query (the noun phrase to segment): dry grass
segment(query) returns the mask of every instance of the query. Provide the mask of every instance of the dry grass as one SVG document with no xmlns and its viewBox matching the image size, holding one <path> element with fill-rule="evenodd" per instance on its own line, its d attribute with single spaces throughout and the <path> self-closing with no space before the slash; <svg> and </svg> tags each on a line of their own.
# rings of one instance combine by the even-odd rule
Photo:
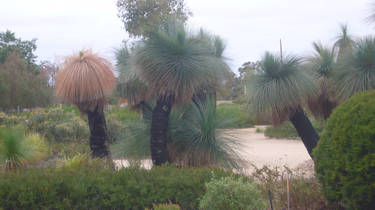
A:
<svg viewBox="0 0 375 210">
<path fill-rule="evenodd" d="M 62 70 L 57 73 L 56 80 L 56 87 L 55 91 L 56 97 L 67 103 L 76 104 L 82 113 L 88 110 L 94 110 L 96 106 L 102 109 L 105 102 L 105 98 L 112 92 L 115 87 L 116 83 L 114 75 L 112 71 L 112 65 L 106 60 L 96 55 L 90 50 L 82 50 L 79 54 L 67 57 Z"/>
</svg>

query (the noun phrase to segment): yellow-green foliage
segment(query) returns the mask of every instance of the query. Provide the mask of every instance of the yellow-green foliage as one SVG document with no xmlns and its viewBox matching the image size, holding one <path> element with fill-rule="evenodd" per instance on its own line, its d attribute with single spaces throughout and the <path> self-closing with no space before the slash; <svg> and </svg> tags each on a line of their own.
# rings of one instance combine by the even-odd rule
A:
<svg viewBox="0 0 375 210">
<path fill-rule="evenodd" d="M 179 210 L 182 209 L 178 206 L 180 205 L 170 203 L 168 204 L 153 204 L 153 209 L 156 210 Z"/>
<path fill-rule="evenodd" d="M 340 201 L 346 204 L 349 208 L 358 209 L 372 209 L 375 205 L 375 91 L 357 94 L 335 109 L 328 121 L 317 147 L 314 151 L 315 163 L 316 171 L 323 186 L 323 192 L 329 201 Z"/>
<path fill-rule="evenodd" d="M 13 128 L 6 127 L 0 129 L 0 155 L 1 165 L 3 165 L 8 169 L 12 169 L 17 168 L 25 164 L 34 163 L 44 158 L 48 155 L 48 147 L 43 139 L 37 134 L 30 134 L 26 136 L 24 131 L 21 127 Z"/>
<path fill-rule="evenodd" d="M 49 141 L 63 142 L 70 141 L 80 141 L 85 140 L 89 138 L 89 129 L 87 124 L 74 110 L 66 109 L 62 105 L 46 109 L 40 109 L 32 111 L 32 112 L 20 115 L 7 115 L 3 113 L 0 113 L 0 125 L 7 126 L 11 126 L 20 125 L 26 128 L 28 132 L 38 133 L 45 137 Z"/>
<path fill-rule="evenodd" d="M 112 143 L 119 139 L 121 139 L 123 138 L 126 131 L 125 130 L 125 124 L 117 119 L 115 116 L 116 115 L 111 115 L 105 120 L 107 121 L 108 139 L 110 143 Z"/>
<path fill-rule="evenodd" d="M 34 133 L 30 133 L 32 134 L 28 134 L 25 139 L 25 143 L 30 151 L 32 151 L 32 155 L 29 159 L 28 162 L 35 162 L 43 159 L 47 157 L 49 152 L 49 149 L 44 138 L 38 134 Z"/>
<path fill-rule="evenodd" d="M 58 164 L 58 168 L 61 169 L 67 170 L 78 171 L 82 169 L 82 168 L 95 169 L 100 169 L 107 168 L 109 165 L 102 159 L 97 158 L 93 159 L 91 158 L 89 154 L 78 154 L 70 158 L 66 158 L 62 160 Z"/>
<path fill-rule="evenodd" d="M 232 209 L 255 210 L 262 210 L 266 209 L 266 204 L 262 197 L 260 190 L 258 190 L 256 184 L 242 178 L 235 178 L 230 176 L 218 179 L 214 179 L 206 184 L 206 192 L 200 202 L 200 209 L 207 210 L 225 210 Z"/>
</svg>

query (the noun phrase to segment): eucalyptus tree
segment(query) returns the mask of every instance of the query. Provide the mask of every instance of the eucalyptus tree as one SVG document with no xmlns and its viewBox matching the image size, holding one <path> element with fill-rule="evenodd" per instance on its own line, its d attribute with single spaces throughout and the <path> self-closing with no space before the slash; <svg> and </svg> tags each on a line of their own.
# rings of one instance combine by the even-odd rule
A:
<svg viewBox="0 0 375 210">
<path fill-rule="evenodd" d="M 340 25 L 341 35 L 340 33 L 337 37 L 336 35 L 336 40 L 334 44 L 334 47 L 337 48 L 338 52 L 338 58 L 339 60 L 343 58 L 347 52 L 351 50 L 354 44 L 354 42 L 353 38 L 348 32 L 348 27 L 346 24 L 342 24 Z"/>
<path fill-rule="evenodd" d="M 345 100 L 349 98 L 353 95 L 358 92 L 364 91 L 371 90 L 375 89 L 375 37 L 366 37 L 357 41 L 354 45 L 351 53 L 346 55 L 344 59 L 340 62 L 340 66 L 339 71 L 336 71 L 334 77 L 336 89 L 337 89 L 338 97 L 341 101 Z"/>
<path fill-rule="evenodd" d="M 336 96 L 336 92 L 333 85 L 332 78 L 335 69 L 337 65 L 336 60 L 337 54 L 335 48 L 324 47 L 322 44 L 314 42 L 313 45 L 315 52 L 313 56 L 308 59 L 308 69 L 313 76 L 316 83 L 318 87 L 318 94 L 313 96 L 308 99 L 307 103 L 310 110 L 315 117 L 320 118 L 327 119 L 330 115 L 332 111 L 338 104 Z"/>
<path fill-rule="evenodd" d="M 67 58 L 61 71 L 59 71 L 56 77 L 56 96 L 65 102 L 76 105 L 79 108 L 80 112 L 87 115 L 90 129 L 90 137 L 89 142 L 91 151 L 93 157 L 104 157 L 110 155 L 106 145 L 106 142 L 108 138 L 105 118 L 103 109 L 106 102 L 106 99 L 111 93 L 115 87 L 116 83 L 111 64 L 106 60 L 94 54 L 90 51 L 81 51 L 78 55 L 74 55 Z"/>
<path fill-rule="evenodd" d="M 312 150 L 316 147 L 319 137 L 312 125 L 309 119 L 302 108 L 306 100 L 316 94 L 316 87 L 310 75 L 305 71 L 301 70 L 300 66 L 301 62 L 299 58 L 289 55 L 282 58 L 267 52 L 261 60 L 257 74 L 254 76 L 249 85 L 250 89 L 250 98 L 249 103 L 256 113 L 263 118 L 268 118 L 276 125 L 286 120 L 290 120 L 296 129 L 304 144 L 311 157 Z"/>
<path fill-rule="evenodd" d="M 172 106 L 176 104 L 186 103 L 190 101 L 195 93 L 197 93 L 204 84 L 208 83 L 216 77 L 215 72 L 215 67 L 220 60 L 212 53 L 212 48 L 202 39 L 197 35 L 188 32 L 183 23 L 176 20 L 168 20 L 158 31 L 154 31 L 148 39 L 143 40 L 136 50 L 132 59 L 133 66 L 141 81 L 145 82 L 152 97 L 157 102 L 152 112 L 151 133 L 150 148 L 151 146 L 151 155 L 154 165 L 160 165 L 168 161 L 167 139 L 168 127 L 168 121 Z"/>
<path fill-rule="evenodd" d="M 151 32 L 157 30 L 167 20 L 172 16 L 177 18 L 184 22 L 191 16 L 191 12 L 186 6 L 184 0 L 117 0 L 118 16 L 124 24 L 126 30 L 130 36 L 135 37 L 147 38 L 152 34 Z"/>
</svg>

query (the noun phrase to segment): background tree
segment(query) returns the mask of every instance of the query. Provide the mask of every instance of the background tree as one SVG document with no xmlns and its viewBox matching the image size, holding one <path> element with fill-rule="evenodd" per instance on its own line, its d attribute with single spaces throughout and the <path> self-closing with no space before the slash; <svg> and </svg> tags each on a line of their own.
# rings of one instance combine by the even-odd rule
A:
<svg viewBox="0 0 375 210">
<path fill-rule="evenodd" d="M 211 63 L 211 69 L 215 71 L 211 78 L 201 85 L 198 90 L 193 97 L 193 101 L 198 107 L 200 102 L 204 102 L 209 96 L 209 98 L 213 97 L 216 102 L 217 93 L 223 86 L 227 80 L 226 78 L 230 79 L 231 73 L 233 74 L 230 69 L 226 62 L 226 58 L 224 57 L 224 53 L 226 46 L 224 42 L 220 37 L 216 35 L 212 35 L 201 28 L 197 36 L 197 37 L 202 43 L 211 53 L 213 59 L 214 59 Z"/>
<path fill-rule="evenodd" d="M 15 33 L 12 32 L 8 30 L 5 32 L 0 33 L 0 64 L 3 64 L 11 53 L 14 52 L 18 54 L 21 58 L 27 61 L 29 71 L 37 70 L 36 65 L 36 60 L 37 56 L 34 53 L 37 47 L 36 43 L 36 39 L 30 40 L 32 41 L 24 40 L 26 41 L 19 39 L 21 38 L 16 38 Z"/>
<path fill-rule="evenodd" d="M 146 101 L 150 98 L 150 92 L 145 82 L 140 79 L 139 75 L 139 71 L 134 70 L 130 60 L 136 50 L 137 46 L 133 45 L 130 49 L 126 42 L 121 48 L 115 52 L 116 56 L 117 64 L 116 62 L 116 67 L 119 73 L 117 80 L 117 89 L 119 96 L 127 99 L 129 104 L 132 108 L 136 108 L 141 107 L 146 105 Z"/>
<path fill-rule="evenodd" d="M 340 61 L 339 66 L 340 64 L 339 70 L 335 72 L 334 81 L 335 79 L 335 86 L 338 94 L 338 98 L 343 101 L 349 98 L 353 95 L 358 92 L 375 89 L 375 37 L 367 37 L 359 40 L 354 44 L 352 51 L 348 54 Z"/>
<path fill-rule="evenodd" d="M 353 38 L 348 32 L 348 26 L 345 24 L 341 24 L 340 26 L 341 34 L 339 34 L 336 38 L 336 43 L 335 41 L 334 46 L 338 51 L 338 58 L 339 60 L 343 58 L 347 52 L 348 54 L 349 52 L 353 46 L 354 42 Z"/>
<path fill-rule="evenodd" d="M 117 0 L 118 15 L 124 24 L 126 30 L 130 36 L 135 37 L 148 37 L 150 31 L 157 31 L 162 24 L 171 16 L 174 16 L 184 22 L 186 21 L 191 14 L 191 12 L 186 8 L 184 0 Z"/>
<path fill-rule="evenodd" d="M 313 56 L 308 59 L 308 69 L 313 76 L 318 87 L 318 94 L 313 96 L 308 99 L 308 106 L 314 116 L 318 118 L 322 118 L 325 120 L 329 117 L 333 110 L 338 104 L 336 96 L 336 92 L 334 89 L 332 79 L 333 73 L 336 66 L 336 60 L 337 54 L 335 48 L 330 48 L 322 46 L 322 44 L 314 42 L 313 45 L 315 52 Z"/>
<path fill-rule="evenodd" d="M 175 20 L 170 20 L 157 32 L 144 41 L 136 51 L 132 60 L 135 70 L 139 72 L 140 79 L 146 83 L 156 102 L 156 105 L 152 112 L 151 133 L 151 157 L 155 165 L 160 165 L 168 161 L 167 138 L 169 116 L 173 105 L 183 103 L 189 102 L 194 94 L 199 91 L 203 84 L 211 81 L 215 76 L 215 70 L 216 62 L 221 62 L 212 52 L 212 47 L 208 45 L 206 41 L 202 40 L 199 36 L 188 33 L 183 23 Z"/>
<path fill-rule="evenodd" d="M 49 105 L 52 101 L 53 97 L 52 89 L 48 85 L 48 79 L 44 75 L 42 70 L 37 74 L 28 70 L 28 64 L 26 60 L 19 56 L 16 50 L 8 56 L 3 64 L 0 64 L 0 98 L 3 100 L 0 100 L 0 108 L 7 110 L 11 109 L 24 108 L 43 107 Z"/>
<path fill-rule="evenodd" d="M 106 99 L 111 93 L 115 87 L 116 83 L 114 75 L 112 71 L 111 64 L 106 60 L 94 54 L 90 51 L 81 51 L 79 55 L 68 57 L 64 64 L 64 68 L 59 72 L 56 78 L 56 96 L 66 102 L 76 105 L 82 113 L 87 114 L 90 130 L 90 147 L 93 157 L 104 157 L 109 155 L 109 152 L 106 146 L 106 142 L 108 139 L 106 123 L 103 109 L 106 102 Z"/>
<path fill-rule="evenodd" d="M 258 115 L 258 116 L 270 118 L 274 124 L 278 124 L 286 120 L 290 120 L 296 129 L 310 155 L 317 144 L 319 137 L 302 108 L 307 98 L 314 95 L 316 89 L 312 78 L 306 72 L 300 69 L 300 59 L 292 56 L 285 56 L 283 59 L 275 56 L 267 52 L 260 63 L 259 72 L 255 75 L 253 80 L 249 83 L 250 89 L 250 105 Z"/>
</svg>

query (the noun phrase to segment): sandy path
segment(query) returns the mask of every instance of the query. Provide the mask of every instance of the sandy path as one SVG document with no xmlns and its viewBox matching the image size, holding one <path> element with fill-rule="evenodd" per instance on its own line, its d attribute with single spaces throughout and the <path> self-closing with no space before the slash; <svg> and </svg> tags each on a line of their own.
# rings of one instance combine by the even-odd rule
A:
<svg viewBox="0 0 375 210">
<path fill-rule="evenodd" d="M 239 152 L 241 157 L 246 161 L 244 172 L 253 172 L 253 165 L 259 168 L 265 165 L 273 167 L 277 166 L 281 167 L 286 166 L 290 168 L 296 168 L 298 165 L 302 164 L 311 159 L 306 150 L 303 144 L 300 140 L 280 139 L 272 139 L 267 137 L 262 133 L 255 133 L 256 128 L 264 129 L 266 126 L 257 126 L 254 128 L 234 129 L 226 130 L 225 133 L 237 139 L 242 145 Z M 114 160 L 116 165 L 120 167 L 127 167 L 128 165 L 127 160 Z M 141 163 L 142 167 L 147 168 L 151 168 L 151 160 L 143 160 Z"/>
<path fill-rule="evenodd" d="M 256 128 L 260 128 L 264 129 L 264 126 L 257 126 L 254 128 L 236 129 L 232 129 L 224 132 L 238 139 L 242 143 L 242 147 L 240 153 L 242 158 L 249 162 L 245 165 L 247 165 L 247 170 L 251 169 L 253 164 L 258 167 L 261 167 L 265 165 L 270 166 L 286 166 L 290 168 L 294 168 L 303 163 L 311 159 L 308 153 L 303 144 L 300 140 L 282 139 L 272 139 L 267 137 L 262 133 L 255 133 Z"/>
</svg>

